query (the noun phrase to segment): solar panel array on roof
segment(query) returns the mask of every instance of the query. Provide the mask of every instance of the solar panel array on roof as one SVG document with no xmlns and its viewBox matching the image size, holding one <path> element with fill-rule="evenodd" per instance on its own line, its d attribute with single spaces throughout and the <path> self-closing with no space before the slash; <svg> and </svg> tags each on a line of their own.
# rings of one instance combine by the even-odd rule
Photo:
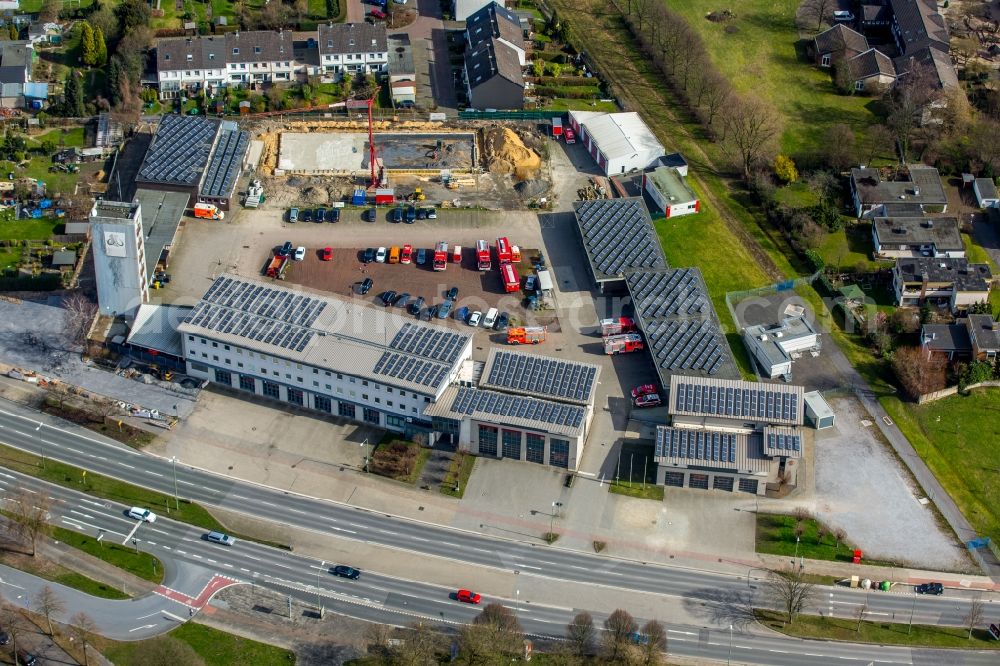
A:
<svg viewBox="0 0 1000 666">
<path fill-rule="evenodd" d="M 605 275 L 618 276 L 628 269 L 665 267 L 666 263 L 656 237 L 647 211 L 641 198 L 628 199 L 608 199 L 581 202 L 576 209 L 576 215 L 587 251 L 595 270 Z"/>
<path fill-rule="evenodd" d="M 381 357 L 373 370 L 374 373 L 427 386 L 438 386 L 444 379 L 448 370 L 447 366 L 399 353 L 385 352 Z"/>
<path fill-rule="evenodd" d="M 464 387 L 459 389 L 451 407 L 452 411 L 466 415 L 471 415 L 476 412 L 499 416 L 530 420 L 552 425 L 579 428 L 583 424 L 585 411 L 582 407 L 557 403 L 536 399 Z"/>
<path fill-rule="evenodd" d="M 162 120 L 137 177 L 139 181 L 191 185 L 198 183 L 202 173 L 206 167 L 211 150 L 219 125 L 218 121 L 199 117 L 167 115 Z"/>
<path fill-rule="evenodd" d="M 782 421 L 790 423 L 797 423 L 799 419 L 799 397 L 797 393 L 783 390 L 775 385 L 763 384 L 758 388 L 746 388 L 678 382 L 675 387 L 675 393 L 672 397 L 674 411 L 768 422 Z"/>
<path fill-rule="evenodd" d="M 738 435 L 732 433 L 659 427 L 656 432 L 654 457 L 692 460 L 702 462 L 719 462 L 732 464 L 736 462 Z"/>
<path fill-rule="evenodd" d="M 729 357 L 728 346 L 715 322 L 710 320 L 671 320 L 659 319 L 643 324 L 648 346 L 657 366 L 663 369 L 673 371 L 681 370 L 702 371 L 710 375 L 717 373 Z"/>
<path fill-rule="evenodd" d="M 531 354 L 516 353 L 507 351 L 495 351 L 489 374 L 485 381 L 486 385 L 581 402 L 587 401 L 593 389 L 597 370 L 594 366 L 564 361 Z"/>
<path fill-rule="evenodd" d="M 782 432 L 768 431 L 765 436 L 767 451 L 770 455 L 779 455 L 783 452 L 797 452 L 801 451 L 801 436 L 797 433 L 786 433 Z"/>
<path fill-rule="evenodd" d="M 467 339 L 467 337 L 441 329 L 405 323 L 389 344 L 390 348 L 399 350 L 449 364 L 453 363 L 460 353 Z"/>
<path fill-rule="evenodd" d="M 235 130 L 225 130 L 220 133 L 215 151 L 205 171 L 205 175 L 200 192 L 201 196 L 220 197 L 228 196 L 232 190 L 250 141 L 250 132 Z"/>
<path fill-rule="evenodd" d="M 711 316 L 711 305 L 702 285 L 699 272 L 690 268 L 667 271 L 646 271 L 628 275 L 627 279 L 631 294 L 636 303 L 637 309 L 641 311 L 644 317 L 651 318 L 680 315 L 697 316 Z"/>
</svg>

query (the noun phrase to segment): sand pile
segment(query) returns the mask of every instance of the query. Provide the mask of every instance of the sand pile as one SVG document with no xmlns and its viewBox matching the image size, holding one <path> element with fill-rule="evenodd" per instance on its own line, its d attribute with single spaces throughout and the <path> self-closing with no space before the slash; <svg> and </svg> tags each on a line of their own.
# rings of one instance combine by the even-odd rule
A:
<svg viewBox="0 0 1000 666">
<path fill-rule="evenodd" d="M 261 172 L 265 175 L 273 174 L 277 164 L 279 145 L 279 135 L 273 132 L 265 132 L 258 137 L 264 144 L 262 164 L 261 165 Z"/>
<path fill-rule="evenodd" d="M 487 130 L 484 135 L 484 161 L 488 170 L 493 173 L 512 173 L 522 180 L 530 178 L 541 166 L 541 160 L 539 156 L 525 145 L 521 139 L 515 132 L 508 128 L 497 127 Z"/>
</svg>

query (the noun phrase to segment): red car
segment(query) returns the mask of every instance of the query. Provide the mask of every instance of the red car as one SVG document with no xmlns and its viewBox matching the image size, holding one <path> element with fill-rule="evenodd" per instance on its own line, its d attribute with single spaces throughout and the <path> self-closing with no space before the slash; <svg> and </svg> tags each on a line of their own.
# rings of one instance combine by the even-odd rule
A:
<svg viewBox="0 0 1000 666">
<path fill-rule="evenodd" d="M 410 264 L 412 260 L 412 246 L 408 244 L 403 246 L 400 258 L 400 264 Z"/>
<path fill-rule="evenodd" d="M 458 601 L 473 604 L 479 604 L 481 600 L 481 595 L 465 589 L 459 589 L 456 596 Z"/>
<path fill-rule="evenodd" d="M 654 384 L 647 384 L 639 386 L 632 389 L 631 394 L 632 398 L 637 398 L 641 396 L 657 393 L 659 388 Z"/>
<path fill-rule="evenodd" d="M 637 408 L 653 407 L 660 406 L 662 403 L 660 396 L 656 393 L 652 393 L 639 396 L 634 399 L 634 403 Z"/>
<path fill-rule="evenodd" d="M 331 247 L 327 247 L 322 250 L 321 255 L 321 260 L 326 261 L 332 261 L 333 256 L 333 252 Z"/>
<path fill-rule="evenodd" d="M 377 8 L 373 8 L 370 12 L 370 15 L 373 19 L 384 20 L 388 17 L 385 12 Z"/>
</svg>

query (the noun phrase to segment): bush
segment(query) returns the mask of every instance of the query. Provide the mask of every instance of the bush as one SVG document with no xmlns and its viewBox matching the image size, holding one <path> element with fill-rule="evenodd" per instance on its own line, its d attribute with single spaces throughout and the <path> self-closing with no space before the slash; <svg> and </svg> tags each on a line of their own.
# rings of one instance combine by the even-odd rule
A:
<svg viewBox="0 0 1000 666">
<path fill-rule="evenodd" d="M 977 361 L 967 364 L 962 364 L 958 372 L 958 379 L 959 389 L 963 390 L 968 386 L 991 380 L 994 378 L 994 368 L 990 363 L 982 361 Z"/>
<path fill-rule="evenodd" d="M 774 165 L 774 172 L 778 179 L 785 183 L 792 183 L 798 180 L 799 176 L 795 163 L 790 157 L 783 155 L 779 155 L 775 158 Z"/>
</svg>

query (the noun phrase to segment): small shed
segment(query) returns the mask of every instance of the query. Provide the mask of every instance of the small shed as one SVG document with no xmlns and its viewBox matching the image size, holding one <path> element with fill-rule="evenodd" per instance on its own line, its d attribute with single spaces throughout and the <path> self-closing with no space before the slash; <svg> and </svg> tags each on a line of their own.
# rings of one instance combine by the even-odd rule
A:
<svg viewBox="0 0 1000 666">
<path fill-rule="evenodd" d="M 74 266 L 77 259 L 77 252 L 74 250 L 60 250 L 54 252 L 52 256 L 52 267 L 69 266 Z"/>
<path fill-rule="evenodd" d="M 835 423 L 835 415 L 832 409 L 828 403 L 818 391 L 812 391 L 804 394 L 804 403 L 805 423 L 817 429 L 822 429 L 833 427 Z"/>
<path fill-rule="evenodd" d="M 90 221 L 76 221 L 74 222 L 65 222 L 64 235 L 75 235 L 88 236 L 90 232 Z"/>
<path fill-rule="evenodd" d="M 977 203 L 980 208 L 996 207 L 1000 206 L 1000 197 L 998 193 L 996 185 L 991 178 L 978 178 L 974 180 L 973 189 Z"/>
</svg>

